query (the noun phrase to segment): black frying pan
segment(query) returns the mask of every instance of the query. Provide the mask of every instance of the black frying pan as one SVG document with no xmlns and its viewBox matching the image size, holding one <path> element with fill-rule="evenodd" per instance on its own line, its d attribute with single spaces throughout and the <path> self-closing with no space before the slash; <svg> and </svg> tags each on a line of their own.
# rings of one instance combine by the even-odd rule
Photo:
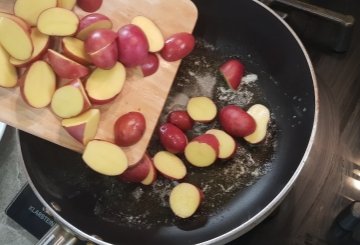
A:
<svg viewBox="0 0 360 245">
<path fill-rule="evenodd" d="M 242 140 L 238 140 L 239 145 L 236 157 L 232 160 L 219 162 L 206 169 L 197 169 L 189 166 L 189 173 L 185 180 L 200 186 L 204 190 L 205 200 L 196 214 L 191 218 L 182 220 L 175 217 L 167 205 L 168 192 L 176 184 L 161 177 L 153 186 L 147 187 L 136 184 L 123 184 L 115 178 L 102 176 L 90 170 L 82 161 L 80 155 L 23 132 L 19 132 L 22 152 L 26 168 L 33 188 L 58 221 L 83 238 L 101 242 L 90 235 L 100 236 L 106 243 L 127 244 L 173 244 L 224 243 L 239 236 L 254 226 L 268 215 L 282 199 L 293 184 L 304 164 L 313 140 L 317 116 L 316 85 L 312 68 L 308 58 L 302 46 L 289 28 L 278 18 L 264 6 L 255 1 L 217 0 L 195 0 L 199 13 L 199 19 L 194 33 L 198 41 L 196 49 L 192 55 L 184 60 L 163 114 L 165 117 L 168 110 L 184 106 L 187 97 L 199 95 L 212 96 L 219 106 L 235 102 L 246 109 L 254 103 L 261 103 L 267 105 L 272 113 L 269 133 L 264 142 L 256 146 L 251 146 Z M 244 61 L 248 73 L 258 74 L 257 82 L 245 82 L 239 92 L 233 93 L 226 90 L 226 85 L 217 72 L 218 66 L 228 58 L 236 56 Z M 197 125 L 194 134 L 202 133 L 209 127 L 218 126 L 214 124 L 208 125 Z M 149 153 L 158 151 L 158 142 L 155 136 Z"/>
</svg>

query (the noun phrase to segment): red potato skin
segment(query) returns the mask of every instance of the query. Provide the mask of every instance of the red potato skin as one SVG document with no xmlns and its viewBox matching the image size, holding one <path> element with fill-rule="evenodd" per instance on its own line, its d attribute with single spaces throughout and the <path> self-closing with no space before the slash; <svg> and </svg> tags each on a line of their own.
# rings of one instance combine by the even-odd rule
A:
<svg viewBox="0 0 360 245">
<path fill-rule="evenodd" d="M 138 142 L 142 137 L 145 131 L 146 127 L 146 122 L 145 118 L 142 113 L 138 112 L 129 112 L 119 117 L 115 123 L 114 128 L 115 142 L 118 146 L 125 147 L 130 146 Z"/>
<path fill-rule="evenodd" d="M 179 33 L 177 33 L 171 36 L 167 39 L 165 40 L 165 44 L 163 48 L 160 52 L 161 55 L 163 59 L 169 62 L 171 62 L 179 60 L 184 58 L 190 54 L 194 48 L 195 46 L 195 39 L 193 35 L 189 33 L 183 32 Z"/>
<path fill-rule="evenodd" d="M 94 23 L 101 21 L 110 21 L 108 22 L 112 24 L 112 21 L 106 16 L 102 14 L 98 13 L 94 13 L 87 15 L 83 17 L 80 21 L 78 29 L 78 32 L 82 31 L 84 29 Z"/>
<path fill-rule="evenodd" d="M 103 105 L 111 102 L 120 94 L 118 94 L 111 98 L 101 100 L 90 97 L 87 92 L 85 88 L 85 91 L 88 96 L 88 98 L 93 105 Z"/>
<path fill-rule="evenodd" d="M 148 55 L 145 60 L 143 64 L 140 66 L 141 68 L 142 73 L 144 77 L 149 76 L 153 74 L 158 70 L 159 66 L 159 59 L 157 55 L 153 53 L 148 53 Z"/>
<path fill-rule="evenodd" d="M 107 29 L 100 29 L 94 31 L 90 33 L 88 37 L 85 41 L 85 51 L 89 54 L 96 52 L 100 50 L 109 45 L 115 41 L 117 37 L 116 33 L 111 30 Z"/>
<path fill-rule="evenodd" d="M 65 128 L 66 131 L 76 140 L 80 143 L 83 144 L 82 138 L 84 131 L 86 125 L 84 124 L 80 124 L 82 125 L 78 125 L 70 127 Z"/>
<path fill-rule="evenodd" d="M 230 87 L 231 88 L 235 90 L 240 86 L 242 77 L 243 77 L 245 68 L 244 66 L 239 60 L 235 59 L 230 59 L 220 66 L 219 70 Z"/>
<path fill-rule="evenodd" d="M 244 110 L 240 107 L 235 105 L 229 105 L 222 108 L 219 114 L 219 120 L 222 127 L 227 133 L 234 137 L 244 137 L 254 132 L 256 128 L 256 123 L 252 116 L 250 115 Z"/>
<path fill-rule="evenodd" d="M 88 96 L 88 97 L 92 104 L 97 105 L 103 105 L 111 102 L 119 95 L 115 95 L 114 97 L 104 100 L 99 100 L 92 98 Z"/>
<path fill-rule="evenodd" d="M 46 54 L 48 60 L 50 64 L 54 71 L 59 77 L 69 79 L 74 79 L 86 76 L 89 74 L 89 69 L 86 67 L 74 61 L 73 60 L 74 63 L 70 65 L 68 60 L 59 59 L 49 48 Z"/>
<path fill-rule="evenodd" d="M 219 142 L 215 136 L 211 134 L 203 134 L 193 139 L 192 141 L 196 141 L 201 143 L 205 143 L 209 145 L 215 150 L 217 156 L 218 154 L 219 156 Z"/>
<path fill-rule="evenodd" d="M 118 51 L 117 47 L 116 42 L 112 42 L 111 44 L 98 51 L 94 53 L 90 53 L 89 55 L 93 64 L 98 67 L 104 69 L 110 69 L 116 64 L 118 56 Z"/>
<path fill-rule="evenodd" d="M 172 124 L 176 126 L 185 132 L 192 129 L 194 124 L 194 121 L 190 118 L 189 114 L 185 111 L 174 111 L 170 113 L 169 114 L 167 118 L 167 122 Z"/>
<path fill-rule="evenodd" d="M 147 176 L 149 174 L 152 163 L 151 159 L 147 153 L 145 153 L 143 157 L 139 162 L 132 166 L 127 169 L 123 174 L 119 175 L 119 179 L 122 181 L 126 182 L 137 183 L 143 181 Z"/>
<path fill-rule="evenodd" d="M 94 12 L 98 10 L 101 6 L 102 4 L 102 0 L 77 0 L 77 4 L 83 11 L 88 12 Z"/>
<path fill-rule="evenodd" d="M 180 153 L 184 152 L 184 150 L 188 142 L 187 136 L 183 133 L 183 131 L 174 125 L 169 123 L 164 123 L 166 124 L 161 125 L 159 129 L 160 143 L 161 141 L 162 146 L 168 151 L 174 154 Z"/>
<path fill-rule="evenodd" d="M 106 16 L 99 13 L 94 13 L 87 15 L 80 19 L 79 26 L 76 35 L 76 37 L 84 41 L 85 41 L 88 36 L 91 32 L 92 29 L 90 29 L 91 26 L 101 22 L 106 23 L 107 21 L 107 25 L 102 26 L 101 29 L 110 29 L 114 26 L 113 25 L 112 21 Z M 95 29 L 99 29 L 101 28 L 97 28 Z"/>
<path fill-rule="evenodd" d="M 132 24 L 128 24 L 118 29 L 118 37 L 117 41 L 119 54 L 118 59 L 124 66 L 129 67 L 133 67 L 138 66 L 143 64 L 148 56 L 149 46 L 147 39 L 144 33 L 138 26 Z"/>
</svg>

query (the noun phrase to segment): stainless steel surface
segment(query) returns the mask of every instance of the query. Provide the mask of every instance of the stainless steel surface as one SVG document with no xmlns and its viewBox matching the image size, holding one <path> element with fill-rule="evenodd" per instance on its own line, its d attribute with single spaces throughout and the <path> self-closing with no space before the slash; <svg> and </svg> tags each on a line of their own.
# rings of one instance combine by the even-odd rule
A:
<svg viewBox="0 0 360 245">
<path fill-rule="evenodd" d="M 76 243 L 77 241 L 73 234 L 64 229 L 59 225 L 55 225 L 55 226 L 51 228 L 45 236 L 41 239 L 39 241 L 36 245 L 72 245 Z"/>
</svg>

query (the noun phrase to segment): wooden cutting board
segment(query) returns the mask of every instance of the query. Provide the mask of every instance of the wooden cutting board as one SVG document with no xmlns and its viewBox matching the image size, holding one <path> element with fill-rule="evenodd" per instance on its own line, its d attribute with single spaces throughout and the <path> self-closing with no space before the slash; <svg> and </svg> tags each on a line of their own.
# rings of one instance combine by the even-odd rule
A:
<svg viewBox="0 0 360 245">
<path fill-rule="evenodd" d="M 160 58 L 160 66 L 158 71 L 154 75 L 144 78 L 140 78 L 129 74 L 127 80 L 121 93 L 112 103 L 99 107 L 101 110 L 101 120 L 96 138 L 107 140 L 113 142 L 114 139 L 113 128 L 114 123 L 119 116 L 130 111 L 139 111 L 143 113 L 146 119 L 147 126 L 146 131 L 141 141 L 130 147 L 123 147 L 129 160 L 129 164 L 134 164 L 140 159 L 146 150 L 147 146 L 152 135 L 178 69 L 180 62 L 166 62 Z M 147 17 L 154 21 L 160 28 L 165 38 L 177 32 L 192 32 L 197 18 L 197 10 L 193 3 L 189 0 L 104 0 L 101 8 L 98 12 L 106 15 L 113 21 L 114 26 L 113 30 L 117 31 L 119 27 L 129 23 L 132 18 L 138 15 L 142 15 Z M 9 88 L 0 88 L 0 121 L 19 129 L 75 151 L 82 152 L 85 147 L 75 140 L 61 127 L 59 119 L 48 109 L 33 109 L 24 102 L 19 93 L 19 88 L 7 89 Z M 9 0 L 0 0 L 0 9 L 6 10 L 7 13 L 12 13 L 13 5 L 15 1 Z M 75 12 L 81 17 L 87 14 L 76 7 Z"/>
</svg>

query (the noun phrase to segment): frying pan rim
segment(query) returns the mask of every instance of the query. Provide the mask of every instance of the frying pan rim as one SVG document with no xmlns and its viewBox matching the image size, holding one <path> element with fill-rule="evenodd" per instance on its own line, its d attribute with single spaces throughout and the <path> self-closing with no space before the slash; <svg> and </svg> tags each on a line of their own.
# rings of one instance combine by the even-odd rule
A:
<svg viewBox="0 0 360 245">
<path fill-rule="evenodd" d="M 319 108 L 319 100 L 317 80 L 313 66 L 309 56 L 302 42 L 292 28 L 268 6 L 258 0 L 251 0 L 265 9 L 283 24 L 288 30 L 290 32 L 301 49 L 307 62 L 313 83 L 315 102 L 314 119 L 310 138 L 304 154 L 296 170 L 290 179 L 284 187 L 272 201 L 255 215 L 247 221 L 234 229 L 227 232 L 219 236 L 203 242 L 199 243 L 199 245 L 212 244 L 223 244 L 232 240 L 240 236 L 253 228 L 268 216 L 280 203 L 286 196 L 297 179 L 306 163 L 310 153 L 315 137 L 317 131 Z M 65 227 L 75 234 L 76 236 L 101 245 L 113 245 L 111 244 L 100 240 L 78 229 L 64 219 L 45 201 L 36 188 L 31 179 L 26 169 L 25 163 L 22 154 L 20 154 L 22 164 L 25 170 L 25 174 L 28 180 L 28 182 L 37 197 L 58 223 Z M 19 130 L 16 130 L 18 142 L 20 142 Z M 20 148 L 21 150 L 21 143 Z"/>
<path fill-rule="evenodd" d="M 319 97 L 317 81 L 314 68 L 311 61 L 310 57 L 305 47 L 300 39 L 293 29 L 289 25 L 284 19 L 283 19 L 273 10 L 268 6 L 258 0 L 251 0 L 258 4 L 268 11 L 284 25 L 293 36 L 301 49 L 304 55 L 308 65 L 313 83 L 314 94 L 315 100 L 315 104 L 314 117 L 312 129 L 309 141 L 306 149 L 301 161 L 300 161 L 299 165 L 290 179 L 284 187 L 279 193 L 271 202 L 255 215 L 251 218 L 239 226 L 234 229 L 227 232 L 217 237 L 204 242 L 198 243 L 198 245 L 213 244 L 224 244 L 231 241 L 236 238 L 240 236 L 250 230 L 266 218 L 281 202 L 286 196 L 289 191 L 290 191 L 301 172 L 306 163 L 308 158 L 314 142 L 318 124 L 319 110 Z"/>
</svg>

